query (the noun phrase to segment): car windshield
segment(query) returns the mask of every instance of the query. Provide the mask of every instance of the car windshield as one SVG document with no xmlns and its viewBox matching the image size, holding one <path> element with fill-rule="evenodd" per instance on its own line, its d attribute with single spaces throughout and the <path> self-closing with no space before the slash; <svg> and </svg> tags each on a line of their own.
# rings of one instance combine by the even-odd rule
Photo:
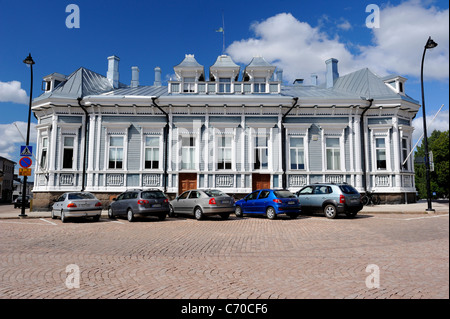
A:
<svg viewBox="0 0 450 319">
<path fill-rule="evenodd" d="M 141 197 L 144 199 L 156 199 L 165 198 L 165 196 L 163 192 L 159 191 L 145 191 L 141 193 Z"/>
<path fill-rule="evenodd" d="M 217 190 L 206 190 L 203 192 L 209 196 L 209 197 L 220 196 L 228 196 L 222 192 L 223 191 Z"/>
<path fill-rule="evenodd" d="M 283 190 L 281 191 L 274 191 L 275 196 L 278 198 L 295 198 L 295 195 L 289 191 Z"/>
<path fill-rule="evenodd" d="M 341 185 L 340 187 L 341 191 L 345 194 L 358 194 L 358 191 L 356 189 L 349 185 Z"/>
<path fill-rule="evenodd" d="M 68 195 L 68 199 L 70 200 L 85 199 L 95 199 L 95 196 L 89 193 L 69 193 Z"/>
</svg>

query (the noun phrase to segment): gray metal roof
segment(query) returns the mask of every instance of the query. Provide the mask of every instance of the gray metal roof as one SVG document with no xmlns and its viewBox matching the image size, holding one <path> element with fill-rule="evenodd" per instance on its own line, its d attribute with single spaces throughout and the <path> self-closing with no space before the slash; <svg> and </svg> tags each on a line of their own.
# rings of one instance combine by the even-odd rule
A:
<svg viewBox="0 0 450 319">
<path fill-rule="evenodd" d="M 216 60 L 216 62 L 209 68 L 240 68 L 231 58 L 230 56 L 226 55 L 220 55 Z"/>
<path fill-rule="evenodd" d="M 68 76 L 66 81 L 61 83 L 55 88 L 52 91 L 43 93 L 42 95 L 34 99 L 34 102 L 48 98 L 74 98 L 72 99 L 82 98 L 89 95 L 98 95 L 113 90 L 113 87 L 107 78 L 90 70 L 80 67 L 80 68 Z"/>
<path fill-rule="evenodd" d="M 174 67 L 175 68 L 203 68 L 203 66 L 198 63 L 195 58 L 194 55 L 186 54 L 184 60 L 179 64 Z"/>
</svg>

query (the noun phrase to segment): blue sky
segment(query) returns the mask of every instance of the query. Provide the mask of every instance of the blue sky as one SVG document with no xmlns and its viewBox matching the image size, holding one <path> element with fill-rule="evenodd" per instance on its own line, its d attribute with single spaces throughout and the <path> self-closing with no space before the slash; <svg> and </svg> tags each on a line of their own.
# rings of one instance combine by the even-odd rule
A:
<svg viewBox="0 0 450 319">
<path fill-rule="evenodd" d="M 438 47 L 427 53 L 425 66 L 426 115 L 433 116 L 441 105 L 445 104 L 441 115 L 430 129 L 448 130 L 449 72 L 449 5 L 447 1 L 401 1 L 367 2 L 358 0 L 336 1 L 310 1 L 290 0 L 268 1 L 177 1 L 87 1 L 83 0 L 61 1 L 0 1 L 0 155 L 18 161 L 19 146 L 23 142 L 15 125 L 25 134 L 31 71 L 21 62 L 30 51 L 35 61 L 33 98 L 40 95 L 42 77 L 54 72 L 68 75 L 82 66 L 106 76 L 108 55 L 120 56 L 120 81 L 129 85 L 131 78 L 131 65 L 140 67 L 140 85 L 152 85 L 154 80 L 154 67 L 161 67 L 164 81 L 174 74 L 173 67 L 183 60 L 185 54 L 194 54 L 198 62 L 208 68 L 222 52 L 222 34 L 214 31 L 222 26 L 222 13 L 225 19 L 226 53 L 243 66 L 256 54 L 262 55 L 273 64 L 283 68 L 286 82 L 298 77 L 309 79 L 309 73 L 319 73 L 319 83 L 325 70 L 325 60 L 331 57 L 338 58 L 340 75 L 366 66 L 379 75 L 400 74 L 408 79 L 405 88 L 407 94 L 420 101 L 420 61 L 424 44 L 430 35 L 438 43 Z M 80 12 L 80 28 L 66 28 L 66 6 L 72 3 L 78 5 Z M 371 13 L 366 11 L 366 6 L 373 3 L 380 7 L 380 27 L 373 29 L 366 27 L 366 19 Z M 422 132 L 420 111 L 414 122 L 416 138 Z M 32 115 L 32 124 L 37 122 Z"/>
</svg>

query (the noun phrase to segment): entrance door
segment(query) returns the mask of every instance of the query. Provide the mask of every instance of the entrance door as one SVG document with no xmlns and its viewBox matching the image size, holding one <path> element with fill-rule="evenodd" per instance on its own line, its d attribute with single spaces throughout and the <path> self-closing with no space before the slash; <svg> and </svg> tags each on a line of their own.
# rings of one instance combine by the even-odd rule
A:
<svg viewBox="0 0 450 319">
<path fill-rule="evenodd" d="M 188 190 L 195 189 L 197 188 L 197 174 L 195 173 L 180 173 L 179 176 L 179 187 L 178 194 L 180 194 Z"/>
<path fill-rule="evenodd" d="M 252 174 L 252 190 L 266 189 L 270 189 L 270 174 Z"/>
</svg>

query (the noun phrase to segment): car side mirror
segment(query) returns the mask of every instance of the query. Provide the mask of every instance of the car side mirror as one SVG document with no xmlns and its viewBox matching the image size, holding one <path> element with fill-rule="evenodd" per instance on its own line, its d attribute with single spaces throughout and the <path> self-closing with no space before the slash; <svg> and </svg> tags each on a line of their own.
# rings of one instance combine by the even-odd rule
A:
<svg viewBox="0 0 450 319">
<path fill-rule="evenodd" d="M 116 201 L 117 201 L 117 198 L 114 198 L 111 200 Z"/>
</svg>

